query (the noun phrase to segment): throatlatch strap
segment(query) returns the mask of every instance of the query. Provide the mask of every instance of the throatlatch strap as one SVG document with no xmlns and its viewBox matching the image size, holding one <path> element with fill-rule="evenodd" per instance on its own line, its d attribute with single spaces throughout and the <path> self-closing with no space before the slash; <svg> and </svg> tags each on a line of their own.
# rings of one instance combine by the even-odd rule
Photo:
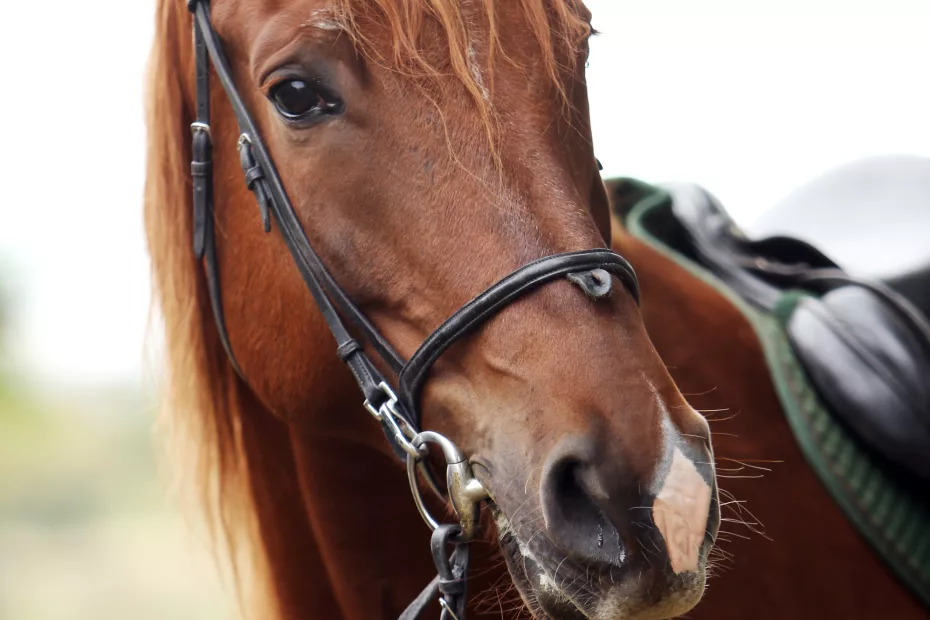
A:
<svg viewBox="0 0 930 620">
<path fill-rule="evenodd" d="M 193 187 L 193 247 L 195 255 L 198 259 L 202 258 L 205 250 L 206 222 L 208 211 L 212 210 L 212 137 L 210 131 L 209 68 L 209 58 L 202 32 L 195 22 L 194 31 L 196 99 L 196 121 L 192 126 L 192 160 L 191 168 Z"/>
<path fill-rule="evenodd" d="M 218 264 L 216 257 L 212 159 L 212 137 L 210 125 L 210 61 L 203 30 L 195 20 L 194 33 L 196 88 L 196 121 L 192 125 L 192 161 L 191 165 L 193 210 L 193 249 L 195 256 L 203 261 L 211 308 L 221 343 L 236 373 L 241 377 L 242 373 L 234 354 L 225 324 Z"/>
</svg>

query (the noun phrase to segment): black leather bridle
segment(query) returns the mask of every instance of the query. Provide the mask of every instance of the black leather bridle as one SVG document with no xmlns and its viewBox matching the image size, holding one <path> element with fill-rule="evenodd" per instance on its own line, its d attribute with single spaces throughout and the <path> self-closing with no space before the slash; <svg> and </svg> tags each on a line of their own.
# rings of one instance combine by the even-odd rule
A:
<svg viewBox="0 0 930 620">
<path fill-rule="evenodd" d="M 210 62 L 234 110 L 240 130 L 239 155 L 247 186 L 256 197 L 265 232 L 270 231 L 272 215 L 301 274 L 336 341 L 338 355 L 349 367 L 364 397 L 366 407 L 381 424 L 394 453 L 406 461 L 414 497 L 423 516 L 434 529 L 432 548 L 439 575 L 401 616 L 401 620 L 416 619 L 438 592 L 444 620 L 463 620 L 468 551 L 466 543 L 476 533 L 478 503 L 489 496 L 472 474 L 467 461 L 449 440 L 433 432 L 420 432 L 419 396 L 431 367 L 448 347 L 495 315 L 499 310 L 536 288 L 566 276 L 594 300 L 610 295 L 611 273 L 620 279 L 638 303 L 638 284 L 634 271 L 624 258 L 607 249 L 593 249 L 544 257 L 515 270 L 462 307 L 430 335 L 406 362 L 340 287 L 309 243 L 256 125 L 235 86 L 221 43 L 210 21 L 209 0 L 188 0 L 188 7 L 193 14 L 196 75 L 196 121 L 192 124 L 193 246 L 196 257 L 203 260 L 212 310 L 220 339 L 234 369 L 243 376 L 232 349 L 223 314 L 215 246 L 212 165 L 212 137 L 210 131 Z M 447 462 L 447 492 L 461 523 L 439 526 L 426 512 L 416 486 L 414 466 L 418 465 L 432 479 L 424 465 L 428 443 L 440 446 Z M 362 343 L 367 344 L 397 377 L 397 394 L 369 357 Z M 352 324 L 358 335 L 355 339 L 342 318 Z M 445 554 L 448 543 L 456 547 L 450 557 Z"/>
</svg>

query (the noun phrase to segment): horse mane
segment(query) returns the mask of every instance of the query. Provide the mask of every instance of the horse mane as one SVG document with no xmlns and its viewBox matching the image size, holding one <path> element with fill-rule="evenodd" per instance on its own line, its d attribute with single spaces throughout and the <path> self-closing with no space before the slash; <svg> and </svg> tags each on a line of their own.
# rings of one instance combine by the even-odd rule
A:
<svg viewBox="0 0 930 620">
<path fill-rule="evenodd" d="M 412 78 L 424 78 L 434 85 L 442 83 L 439 78 L 448 76 L 465 88 L 476 105 L 493 148 L 495 123 L 490 94 L 494 87 L 495 60 L 502 49 L 498 15 L 499 8 L 511 3 L 517 4 L 517 0 L 333 0 L 333 8 L 324 11 L 330 26 L 335 25 L 351 37 L 362 54 L 372 61 Z M 535 38 L 540 52 L 539 59 L 550 82 L 567 110 L 570 106 L 569 97 L 563 77 L 566 67 L 561 57 L 575 63 L 579 51 L 593 31 L 589 22 L 581 12 L 582 0 L 518 0 L 524 17 Z M 387 27 L 390 39 L 387 47 L 366 32 L 372 23 L 381 32 Z M 478 36 L 488 37 L 481 42 L 487 50 L 482 63 L 476 58 L 475 43 Z M 430 40 L 431 33 L 446 44 L 446 48 L 436 55 Z"/>
<path fill-rule="evenodd" d="M 157 1 L 154 41 L 149 59 L 146 96 L 147 160 L 143 218 L 151 261 L 154 303 L 163 322 L 165 371 L 158 430 L 168 449 L 164 458 L 173 475 L 181 499 L 193 503 L 202 517 L 221 569 L 231 578 L 242 605 L 262 604 L 261 617 L 278 617 L 286 604 L 278 600 L 271 572 L 272 556 L 267 537 L 273 515 L 263 508 L 257 446 L 246 411 L 248 397 L 226 356 L 213 323 L 203 271 L 192 250 L 192 204 L 189 168 L 191 157 L 189 126 L 193 118 L 191 18 L 182 0 Z M 493 115 L 486 89 L 493 87 L 493 57 L 501 48 L 496 12 L 512 0 L 333 0 L 331 15 L 369 57 L 404 72 L 412 68 L 428 79 L 451 75 L 468 90 L 489 127 Z M 567 44 L 575 51 L 591 32 L 587 20 L 579 14 L 580 0 L 519 0 L 542 52 L 540 58 L 553 85 L 567 102 L 559 54 Z M 472 42 L 474 13 L 465 7 L 477 8 L 489 33 L 487 73 L 476 72 Z M 365 25 L 371 18 L 387 24 L 392 37 L 389 57 L 378 53 Z M 424 51 L 423 34 L 438 27 L 449 43 L 444 61 Z"/>
<path fill-rule="evenodd" d="M 152 269 L 153 297 L 164 327 L 164 373 L 158 429 L 167 451 L 163 458 L 170 471 L 173 485 L 185 507 L 197 507 L 220 568 L 230 578 L 241 600 L 273 600 L 266 559 L 259 548 L 247 548 L 242 541 L 256 540 L 256 498 L 250 489 L 248 454 L 242 439 L 242 410 L 235 373 L 224 353 L 213 323 L 203 271 L 192 250 L 192 203 L 189 171 L 191 152 L 189 126 L 193 118 L 193 98 L 183 77 L 192 64 L 191 19 L 184 3 L 179 0 L 160 0 L 157 7 L 154 43 L 149 57 L 146 99 L 147 146 L 146 181 L 144 195 L 144 221 Z"/>
</svg>

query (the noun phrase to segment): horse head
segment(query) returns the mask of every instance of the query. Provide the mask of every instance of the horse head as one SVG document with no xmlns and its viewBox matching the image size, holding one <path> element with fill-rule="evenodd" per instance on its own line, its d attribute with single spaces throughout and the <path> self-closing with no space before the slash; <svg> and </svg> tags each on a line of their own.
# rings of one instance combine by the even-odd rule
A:
<svg viewBox="0 0 930 620">
<path fill-rule="evenodd" d="M 308 239 L 339 285 L 403 359 L 407 359 L 444 320 L 501 278 L 540 257 L 605 247 L 611 238 L 607 199 L 592 147 L 585 69 L 591 15 L 574 0 L 471 1 L 455 0 L 214 0 L 210 7 L 212 25 L 222 41 L 236 88 L 254 120 Z M 681 396 L 649 339 L 632 291 L 595 272 L 593 285 L 559 278 L 505 306 L 445 351 L 432 366 L 417 399 L 423 426 L 455 441 L 492 500 L 489 509 L 513 582 L 533 614 L 554 618 L 668 618 L 692 608 L 703 592 L 707 557 L 719 520 L 708 426 Z M 156 144 L 150 154 L 148 225 L 159 296 L 167 322 L 169 349 L 202 328 L 203 358 L 290 428 L 313 428 L 313 433 L 295 433 L 292 443 L 351 437 L 375 451 L 390 453 L 362 406 L 343 409 L 347 373 L 337 363 L 330 334 L 280 236 L 263 232 L 254 198 L 243 181 L 236 145 L 240 130 L 220 88 L 212 88 L 215 248 L 225 329 L 241 378 L 234 378 L 211 323 L 190 318 L 190 303 L 202 308 L 207 294 L 200 265 L 178 245 L 192 230 L 189 211 L 168 207 L 167 177 L 180 189 L 188 181 L 166 168 L 185 159 L 165 152 L 179 141 L 158 138 L 171 116 L 173 137 L 194 118 L 195 90 L 189 19 L 175 1 L 163 0 L 154 62 L 150 123 Z M 321 499 L 304 483 L 300 492 L 308 505 Z M 177 269 L 190 272 L 182 288 Z"/>
</svg>

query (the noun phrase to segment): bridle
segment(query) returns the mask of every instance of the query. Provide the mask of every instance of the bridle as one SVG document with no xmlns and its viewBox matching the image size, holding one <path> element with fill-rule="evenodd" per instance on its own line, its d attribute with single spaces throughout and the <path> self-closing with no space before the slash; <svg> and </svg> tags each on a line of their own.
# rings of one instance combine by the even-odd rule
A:
<svg viewBox="0 0 930 620">
<path fill-rule="evenodd" d="M 432 366 L 447 348 L 521 296 L 565 276 L 594 300 L 606 298 L 611 293 L 611 273 L 619 278 L 638 302 L 638 281 L 627 260 L 607 249 L 593 249 L 547 256 L 519 268 L 464 305 L 430 335 L 406 363 L 342 289 L 310 245 L 255 123 L 235 86 L 221 43 L 210 21 L 209 0 L 188 0 L 188 8 L 194 15 L 196 90 L 196 121 L 192 123 L 193 245 L 195 256 L 203 261 L 212 310 L 220 339 L 234 370 L 245 379 L 234 355 L 225 325 L 215 247 L 212 165 L 212 138 L 210 128 L 210 62 L 235 112 L 240 131 L 238 149 L 247 187 L 255 194 L 265 232 L 270 232 L 273 217 L 301 274 L 336 341 L 338 356 L 349 368 L 364 397 L 364 407 L 378 420 L 395 454 L 406 462 L 411 491 L 421 515 L 434 531 L 430 545 L 439 574 L 402 614 L 400 620 L 418 619 L 430 601 L 438 595 L 443 620 L 464 620 L 469 542 L 477 533 L 480 502 L 491 499 L 486 489 L 475 477 L 468 461 L 450 440 L 432 431 L 420 432 L 419 396 Z M 415 475 L 418 468 L 432 488 L 442 497 L 442 493 L 427 464 L 430 444 L 440 448 L 446 462 L 446 492 L 460 522 L 441 526 L 426 510 Z M 367 344 L 397 377 L 396 391 L 370 359 L 362 343 Z M 353 337 L 342 317 L 351 324 L 360 338 Z M 451 555 L 447 554 L 448 545 L 455 547 Z"/>
</svg>

